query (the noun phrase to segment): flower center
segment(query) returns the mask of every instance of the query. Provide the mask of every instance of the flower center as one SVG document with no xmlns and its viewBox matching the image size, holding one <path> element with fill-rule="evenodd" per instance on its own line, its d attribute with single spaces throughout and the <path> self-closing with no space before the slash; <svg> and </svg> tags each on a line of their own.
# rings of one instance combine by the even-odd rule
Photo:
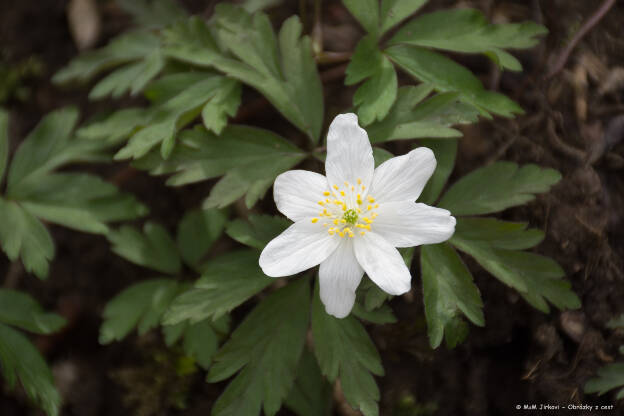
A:
<svg viewBox="0 0 624 416">
<path fill-rule="evenodd" d="M 344 182 L 344 188 L 334 184 L 331 190 L 323 193 L 324 199 L 317 201 L 322 210 L 317 216 L 310 221 L 326 227 L 329 235 L 336 235 L 342 238 L 347 237 L 353 238 L 358 231 L 360 235 L 365 235 L 366 231 L 371 231 L 371 225 L 378 214 L 375 210 L 379 208 L 379 204 L 375 204 L 375 199 L 371 196 L 366 194 L 366 188 L 362 183 L 361 179 L 357 179 L 357 185 Z"/>
<path fill-rule="evenodd" d="M 357 211 L 353 209 L 349 209 L 344 213 L 342 218 L 349 224 L 353 225 L 357 222 L 358 216 Z"/>
</svg>

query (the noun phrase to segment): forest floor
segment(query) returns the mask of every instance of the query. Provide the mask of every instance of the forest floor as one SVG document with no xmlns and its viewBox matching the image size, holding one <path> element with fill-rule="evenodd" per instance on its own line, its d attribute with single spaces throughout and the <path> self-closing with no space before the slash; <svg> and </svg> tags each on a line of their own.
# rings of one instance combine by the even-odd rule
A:
<svg viewBox="0 0 624 416">
<path fill-rule="evenodd" d="M 618 347 L 624 343 L 624 333 L 606 329 L 606 322 L 624 312 L 624 38 L 624 3 L 620 2 L 579 42 L 563 68 L 552 77 L 546 78 L 566 44 L 603 1 L 536 0 L 476 0 L 470 1 L 430 0 L 427 10 L 462 4 L 482 9 L 494 22 L 533 20 L 545 25 L 550 32 L 536 48 L 516 54 L 526 69 L 521 73 L 502 73 L 483 57 L 454 56 L 476 73 L 487 87 L 510 95 L 527 113 L 512 120 L 496 118 L 463 128 L 456 169 L 451 180 L 495 160 L 508 160 L 557 168 L 564 178 L 554 189 L 526 206 L 505 211 L 501 218 L 523 221 L 546 231 L 546 239 L 536 250 L 559 261 L 583 304 L 581 310 L 544 314 L 530 307 L 517 295 L 466 258 L 484 299 L 486 327 L 472 327 L 466 341 L 453 350 L 429 349 L 416 264 L 412 292 L 391 302 L 399 320 L 396 324 L 369 327 L 380 352 L 387 375 L 379 378 L 382 415 L 409 416 L 413 415 L 470 416 L 523 414 L 515 410 L 516 405 L 533 404 L 615 404 L 615 409 L 597 414 L 624 414 L 624 404 L 614 402 L 614 395 L 584 395 L 582 385 L 602 366 L 618 359 Z M 0 254 L 0 274 L 5 286 L 27 290 L 46 306 L 68 318 L 69 326 L 57 335 L 34 339 L 51 365 L 65 403 L 63 415 L 92 416 L 207 415 L 222 386 L 204 383 L 202 374 L 179 375 L 158 333 L 135 337 L 104 347 L 97 343 L 103 305 L 122 289 L 146 277 L 146 272 L 111 254 L 105 238 L 52 227 L 57 250 L 48 281 L 40 282 Z M 87 86 L 64 90 L 52 85 L 49 78 L 78 53 L 68 25 L 65 0 L 0 2 L 0 104 L 10 110 L 12 149 L 47 112 L 65 105 L 78 105 L 85 119 L 114 103 L 87 101 Z M 151 206 L 152 217 L 172 229 L 184 211 L 197 206 L 208 190 L 207 184 L 175 189 L 165 187 L 161 179 L 128 170 L 122 163 L 97 168 L 98 174 L 118 183 Z M 338 1 L 324 1 L 323 30 L 327 50 L 351 51 L 362 32 Z M 326 102 L 337 108 L 348 108 L 354 90 L 343 86 L 341 64 L 320 67 L 326 80 Z M 102 45 L 131 23 L 110 1 L 100 1 L 101 24 L 97 45 Z M 0 384 L 0 415 L 9 416 L 33 414 L 23 393 L 10 393 Z M 271 107 L 241 108 L 237 119 L 255 125 L 287 125 Z M 297 10 L 297 1 L 289 1 L 269 11 L 276 24 Z M 192 12 L 207 15 L 216 1 L 183 1 Z M 548 414 L 582 415 L 591 413 L 564 410 Z M 336 414 L 348 414 L 339 407 Z"/>
</svg>

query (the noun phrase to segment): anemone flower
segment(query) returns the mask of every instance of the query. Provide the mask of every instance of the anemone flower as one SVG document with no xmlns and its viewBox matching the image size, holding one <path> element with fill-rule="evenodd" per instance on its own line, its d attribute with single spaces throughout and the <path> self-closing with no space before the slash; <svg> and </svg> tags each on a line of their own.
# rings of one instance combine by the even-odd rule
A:
<svg viewBox="0 0 624 416">
<path fill-rule="evenodd" d="M 320 264 L 319 273 L 320 296 L 327 313 L 342 319 L 350 313 L 355 300 L 355 292 L 364 273 L 383 290 L 392 295 L 402 295 L 411 289 L 411 274 L 396 247 L 407 247 L 444 242 L 453 235 L 456 221 L 449 211 L 415 202 L 435 169 L 437 160 L 429 148 L 420 147 L 404 155 L 392 158 L 375 168 L 372 150 L 366 131 L 360 128 L 355 114 L 337 115 L 330 126 L 327 139 L 326 176 L 313 172 L 301 170 L 288 171 L 278 176 L 274 184 L 274 197 L 278 210 L 295 223 L 266 245 L 258 261 L 265 274 L 274 278 L 293 275 Z"/>
</svg>

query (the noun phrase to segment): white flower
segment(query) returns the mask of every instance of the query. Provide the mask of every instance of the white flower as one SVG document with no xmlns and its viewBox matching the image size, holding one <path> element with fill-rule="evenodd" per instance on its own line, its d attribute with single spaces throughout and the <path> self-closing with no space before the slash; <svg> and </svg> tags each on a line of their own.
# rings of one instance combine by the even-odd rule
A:
<svg viewBox="0 0 624 416">
<path fill-rule="evenodd" d="M 336 117 L 329 128 L 327 143 L 326 177 L 309 171 L 293 170 L 277 176 L 274 186 L 274 197 L 278 210 L 295 223 L 265 246 L 259 260 L 260 266 L 267 276 L 278 277 L 296 274 L 319 264 L 320 296 L 328 314 L 341 318 L 349 315 L 355 300 L 355 293 L 364 272 L 384 291 L 393 295 L 403 294 L 410 290 L 411 275 L 396 247 L 406 247 L 444 242 L 453 235 L 456 222 L 449 211 L 415 202 L 436 167 L 435 156 L 430 149 L 421 147 L 401 156 L 395 157 L 374 168 L 372 149 L 366 132 L 358 124 L 356 114 L 343 114 Z"/>
</svg>

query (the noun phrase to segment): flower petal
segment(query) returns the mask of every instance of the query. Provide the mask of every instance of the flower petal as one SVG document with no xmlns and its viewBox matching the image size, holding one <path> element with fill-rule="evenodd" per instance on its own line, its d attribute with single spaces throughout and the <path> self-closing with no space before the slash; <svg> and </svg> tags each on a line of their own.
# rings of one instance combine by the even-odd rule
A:
<svg viewBox="0 0 624 416">
<path fill-rule="evenodd" d="M 323 193 L 329 190 L 327 179 L 322 175 L 313 172 L 301 170 L 292 170 L 280 174 L 276 179 L 274 185 L 274 199 L 279 211 L 293 221 L 297 221 L 310 218 L 316 216 L 320 211 L 318 201 L 324 198 Z"/>
<path fill-rule="evenodd" d="M 426 184 L 436 168 L 436 160 L 434 154 L 430 149 L 424 147 L 420 147 L 404 155 L 392 158 L 378 166 L 375 170 L 373 179 L 369 193 L 373 196 L 380 202 L 404 201 L 407 200 L 414 201 L 418 198 Z"/>
<path fill-rule="evenodd" d="M 343 239 L 337 249 L 325 260 L 320 264 L 319 273 L 320 295 L 321 300 L 325 306 L 326 312 L 338 318 L 343 318 L 349 315 L 355 301 L 355 292 L 360 282 L 364 272 L 362 268 L 355 257 L 353 247 L 353 239 Z"/>
<path fill-rule="evenodd" d="M 391 245 L 381 236 L 373 232 L 367 232 L 366 234 L 354 239 L 354 249 L 355 255 L 359 263 L 372 281 L 378 285 L 381 289 L 390 294 L 395 295 L 400 295 L 410 290 L 411 284 L 411 276 L 409 270 L 397 249 Z"/>
<path fill-rule="evenodd" d="M 330 186 L 344 187 L 345 181 L 353 185 L 360 179 L 363 185 L 368 189 L 372 180 L 374 169 L 374 162 L 371 145 L 365 130 L 359 127 L 357 117 L 354 113 L 338 115 L 330 125 L 327 138 L 327 156 L 325 165 L 327 178 Z"/>
<path fill-rule="evenodd" d="M 328 257 L 338 247 L 340 239 L 335 236 L 330 236 L 324 228 L 318 224 L 313 224 L 305 220 L 293 224 L 281 234 L 268 243 L 260 255 L 259 264 L 265 274 L 272 277 L 279 277 L 292 275 L 318 265 Z"/>
<path fill-rule="evenodd" d="M 411 201 L 400 201 L 380 204 L 379 215 L 375 220 L 373 226 L 374 231 L 379 234 L 394 247 L 410 247 L 425 244 L 436 244 L 448 240 L 454 233 L 456 221 L 448 210 L 429 206 L 421 203 L 415 203 Z"/>
</svg>

